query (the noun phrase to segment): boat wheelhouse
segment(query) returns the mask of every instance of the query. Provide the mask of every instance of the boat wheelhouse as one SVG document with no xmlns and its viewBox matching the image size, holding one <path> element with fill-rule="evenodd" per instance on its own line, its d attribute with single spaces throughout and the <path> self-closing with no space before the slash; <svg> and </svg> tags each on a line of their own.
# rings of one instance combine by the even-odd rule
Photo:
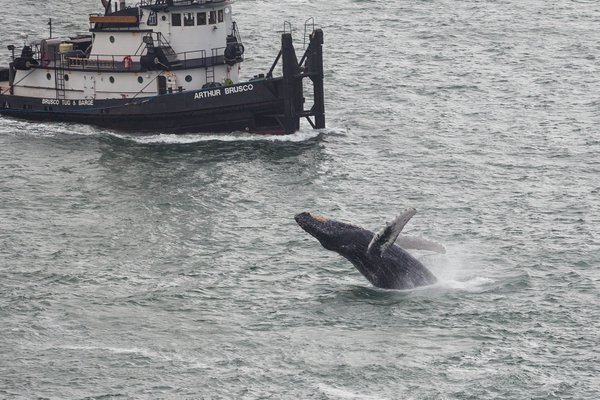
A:
<svg viewBox="0 0 600 400">
<path fill-rule="evenodd" d="M 81 122 L 137 133 L 151 132 L 186 133 L 246 131 L 258 133 L 288 134 L 299 130 L 301 118 L 306 118 L 313 128 L 325 128 L 323 81 L 322 30 L 312 27 L 304 55 L 298 60 L 290 31 L 282 34 L 281 49 L 269 71 L 244 81 L 240 77 L 245 50 L 237 23 L 232 19 L 232 0 L 143 0 L 135 6 L 128 6 L 125 1 L 102 0 L 104 13 L 89 15 L 89 34 L 70 37 L 51 37 L 24 45 L 19 56 L 15 57 L 15 46 L 9 45 L 13 60 L 7 68 L 0 68 L 0 113 L 9 116 L 37 120 Z M 312 106 L 306 110 L 304 79 L 312 80 Z M 273 77 L 276 65 L 282 63 L 282 76 Z"/>
</svg>

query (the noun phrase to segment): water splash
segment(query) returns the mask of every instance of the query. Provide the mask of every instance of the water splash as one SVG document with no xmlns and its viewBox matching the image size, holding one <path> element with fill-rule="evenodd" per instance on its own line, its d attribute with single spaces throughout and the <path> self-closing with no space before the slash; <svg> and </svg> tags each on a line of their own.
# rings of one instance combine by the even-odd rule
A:
<svg viewBox="0 0 600 400">
<path fill-rule="evenodd" d="M 465 281 L 455 280 L 445 280 L 438 282 L 437 287 L 460 291 L 473 292 L 478 292 L 487 289 L 491 285 L 495 283 L 493 279 L 485 277 L 474 277 Z"/>
</svg>

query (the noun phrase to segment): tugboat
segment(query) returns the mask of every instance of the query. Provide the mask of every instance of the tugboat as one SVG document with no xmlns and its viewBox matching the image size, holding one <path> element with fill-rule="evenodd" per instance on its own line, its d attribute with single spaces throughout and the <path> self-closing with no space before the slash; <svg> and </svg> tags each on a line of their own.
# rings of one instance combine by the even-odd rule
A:
<svg viewBox="0 0 600 400">
<path fill-rule="evenodd" d="M 306 49 L 299 61 L 293 43 L 291 29 L 284 29 L 281 38 L 281 48 L 269 71 L 246 81 L 240 81 L 240 69 L 245 50 L 238 27 L 232 16 L 232 0 L 143 0 L 134 6 L 128 6 L 125 1 L 102 0 L 104 13 L 89 15 L 90 33 L 71 37 L 52 37 L 23 45 L 19 56 L 15 57 L 15 45 L 9 45 L 8 50 L 12 52 L 12 61 L 7 68 L 0 68 L 0 115 L 34 120 L 85 123 L 132 133 L 213 133 L 239 131 L 270 134 L 290 134 L 299 130 L 301 119 L 306 118 L 314 129 L 325 128 L 323 68 L 323 31 L 313 27 L 309 35 L 310 23 L 305 24 Z M 304 79 L 312 81 L 312 106 L 305 110 Z M 282 76 L 273 77 L 274 70 L 281 61 Z"/>
</svg>

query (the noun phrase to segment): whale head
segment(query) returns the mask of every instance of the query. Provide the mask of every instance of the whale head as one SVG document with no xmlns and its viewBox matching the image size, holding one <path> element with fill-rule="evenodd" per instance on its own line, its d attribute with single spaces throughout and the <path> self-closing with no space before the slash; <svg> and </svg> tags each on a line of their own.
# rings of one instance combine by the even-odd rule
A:
<svg viewBox="0 0 600 400">
<path fill-rule="evenodd" d="M 321 215 L 316 215 L 306 212 L 302 212 L 294 217 L 299 226 L 318 240 L 325 249 L 340 252 L 341 248 L 353 242 L 352 234 L 358 231 L 362 231 L 362 228 L 334 220 Z"/>
</svg>

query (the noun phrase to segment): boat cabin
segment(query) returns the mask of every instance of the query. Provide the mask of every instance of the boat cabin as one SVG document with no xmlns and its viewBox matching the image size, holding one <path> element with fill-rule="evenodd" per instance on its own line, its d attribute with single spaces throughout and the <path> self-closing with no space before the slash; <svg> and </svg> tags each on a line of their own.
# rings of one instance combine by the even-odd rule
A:
<svg viewBox="0 0 600 400">
<path fill-rule="evenodd" d="M 282 34 L 280 51 L 267 73 L 254 76 L 251 80 L 240 82 L 240 70 L 245 50 L 237 25 L 232 17 L 232 0 L 135 0 L 102 0 L 102 11 L 89 16 L 89 33 L 75 36 L 46 38 L 24 45 L 17 57 L 14 44 L 7 47 L 13 53 L 9 68 L 0 69 L 0 114 L 31 119 L 88 123 L 128 131 L 210 132 L 240 130 L 248 132 L 286 134 L 298 131 L 302 117 L 316 129 L 325 127 L 322 51 L 323 32 L 305 23 L 305 54 L 298 60 L 290 31 Z M 312 106 L 306 101 L 303 83 L 306 79 L 313 82 Z M 281 61 L 282 77 L 273 77 L 273 71 Z"/>
<path fill-rule="evenodd" d="M 55 97 L 64 99 L 85 97 L 97 99 L 122 98 L 157 95 L 166 92 L 200 89 L 204 87 L 237 83 L 245 50 L 236 23 L 232 20 L 231 0 L 144 0 L 132 7 L 125 1 L 102 0 L 104 13 L 89 15 L 90 34 L 73 37 L 61 37 L 44 39 L 25 46 L 20 57 L 14 60 L 13 80 L 22 83 L 13 87 L 13 94 L 26 96 Z"/>
</svg>

